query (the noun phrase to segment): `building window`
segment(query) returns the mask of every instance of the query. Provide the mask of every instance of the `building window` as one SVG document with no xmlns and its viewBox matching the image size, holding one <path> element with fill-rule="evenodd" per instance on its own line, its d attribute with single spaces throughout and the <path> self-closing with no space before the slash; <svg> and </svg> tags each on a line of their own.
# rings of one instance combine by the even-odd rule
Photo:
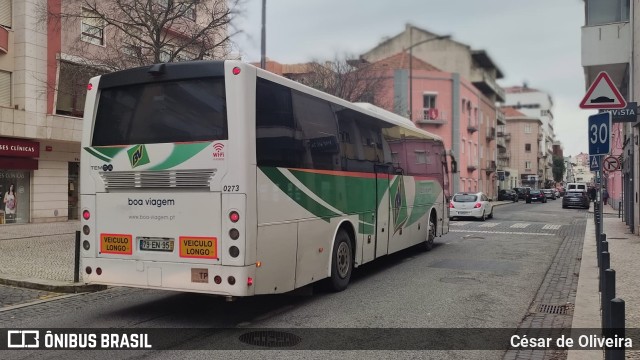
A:
<svg viewBox="0 0 640 360">
<path fill-rule="evenodd" d="M 424 94 L 423 97 L 423 108 L 428 109 L 432 108 L 436 108 L 436 94 Z"/>
<path fill-rule="evenodd" d="M 96 70 L 85 66 L 64 61 L 60 61 L 60 72 L 57 93 L 56 114 L 79 117 L 83 116 L 87 84 L 90 78 L 99 74 Z"/>
<path fill-rule="evenodd" d="M 532 165 L 531 161 L 525 161 L 525 169 L 529 169 L 530 171 L 531 167 L 531 163 Z"/>
<path fill-rule="evenodd" d="M 531 152 L 531 144 L 527 143 L 529 144 L 525 144 L 525 152 Z"/>
<path fill-rule="evenodd" d="M 104 45 L 104 23 L 97 13 L 83 7 L 82 12 L 81 35 L 81 40 L 97 45 Z"/>
<path fill-rule="evenodd" d="M 9 107 L 11 106 L 11 72 L 0 71 L 0 106 Z"/>
<path fill-rule="evenodd" d="M 531 124 L 524 124 L 524 133 L 529 134 L 531 133 Z"/>
<path fill-rule="evenodd" d="M 12 0 L 0 0 L 0 26 L 3 26 L 7 28 L 11 28 L 12 26 Z"/>
<path fill-rule="evenodd" d="M 630 6 L 630 0 L 586 0 L 586 25 L 590 26 L 621 22 L 629 22 Z"/>
<path fill-rule="evenodd" d="M 425 151 L 421 150 L 417 150 L 415 151 L 416 157 L 416 164 L 426 164 L 427 162 L 427 156 Z"/>
</svg>

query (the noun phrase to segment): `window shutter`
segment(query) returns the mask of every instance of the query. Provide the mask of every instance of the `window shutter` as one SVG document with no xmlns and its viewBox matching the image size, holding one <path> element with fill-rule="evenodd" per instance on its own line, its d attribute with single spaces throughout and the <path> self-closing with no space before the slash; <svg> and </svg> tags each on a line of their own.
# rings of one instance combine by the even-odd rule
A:
<svg viewBox="0 0 640 360">
<path fill-rule="evenodd" d="M 6 27 L 11 28 L 12 26 L 12 0 L 0 0 L 0 25 Z"/>
<path fill-rule="evenodd" d="M 11 73 L 8 72 L 0 71 L 0 106 L 9 107 L 11 106 Z"/>
</svg>

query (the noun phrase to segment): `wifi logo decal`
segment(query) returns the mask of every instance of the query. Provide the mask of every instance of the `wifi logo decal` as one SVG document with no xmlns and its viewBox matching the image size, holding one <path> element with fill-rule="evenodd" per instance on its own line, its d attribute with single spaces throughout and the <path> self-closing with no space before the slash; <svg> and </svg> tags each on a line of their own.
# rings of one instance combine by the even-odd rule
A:
<svg viewBox="0 0 640 360">
<path fill-rule="evenodd" d="M 214 150 L 213 154 L 212 154 L 214 159 L 224 159 L 224 144 L 220 143 L 214 143 L 212 146 Z"/>
</svg>

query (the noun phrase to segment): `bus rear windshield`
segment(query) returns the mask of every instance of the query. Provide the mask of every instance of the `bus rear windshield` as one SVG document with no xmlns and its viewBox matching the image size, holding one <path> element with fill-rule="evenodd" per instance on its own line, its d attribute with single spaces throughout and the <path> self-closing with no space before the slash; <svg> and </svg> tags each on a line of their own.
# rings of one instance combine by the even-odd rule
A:
<svg viewBox="0 0 640 360">
<path fill-rule="evenodd" d="M 157 82 L 102 89 L 99 96 L 92 142 L 93 146 L 121 145 L 224 140 L 228 139 L 224 78 L 202 78 L 176 81 Z"/>
</svg>

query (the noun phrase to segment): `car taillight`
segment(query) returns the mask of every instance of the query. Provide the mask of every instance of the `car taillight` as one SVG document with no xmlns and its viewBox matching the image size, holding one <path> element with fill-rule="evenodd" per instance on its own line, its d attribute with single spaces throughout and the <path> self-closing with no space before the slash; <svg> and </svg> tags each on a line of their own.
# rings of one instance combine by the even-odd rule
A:
<svg viewBox="0 0 640 360">
<path fill-rule="evenodd" d="M 449 206 L 449 208 L 455 208 L 455 207 L 452 201 L 450 201 Z"/>
<path fill-rule="evenodd" d="M 474 208 L 481 208 L 482 206 L 482 204 L 478 202 L 478 203 L 475 204 Z"/>
</svg>

